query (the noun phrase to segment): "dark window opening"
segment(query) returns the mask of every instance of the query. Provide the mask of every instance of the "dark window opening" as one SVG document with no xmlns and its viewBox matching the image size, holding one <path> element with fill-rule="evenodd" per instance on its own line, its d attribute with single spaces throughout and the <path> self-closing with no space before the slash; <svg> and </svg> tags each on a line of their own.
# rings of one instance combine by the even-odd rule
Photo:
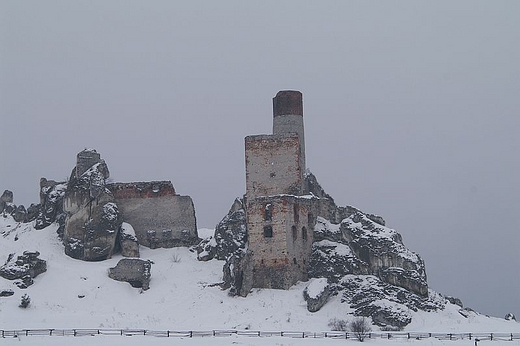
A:
<svg viewBox="0 0 520 346">
<path fill-rule="evenodd" d="M 293 225 L 291 229 L 292 229 L 292 236 L 294 242 L 297 238 L 297 230 L 296 226 Z"/>
<path fill-rule="evenodd" d="M 307 223 L 311 230 L 313 229 L 314 223 L 314 218 L 312 214 L 310 212 L 308 215 L 308 221 Z"/>
<path fill-rule="evenodd" d="M 293 263 L 296 264 L 297 264 L 297 262 L 296 258 L 293 258 Z"/>
<path fill-rule="evenodd" d="M 307 239 L 307 229 L 304 225 L 304 227 L 302 227 L 302 238 L 305 242 Z"/>
<path fill-rule="evenodd" d="M 294 216 L 294 221 L 297 225 L 299 222 L 299 211 L 298 204 L 294 204 L 293 210 Z"/>
<path fill-rule="evenodd" d="M 267 238 L 272 238 L 273 236 L 273 231 L 272 226 L 268 225 L 270 226 L 265 226 L 263 229 L 264 233 L 264 237 Z"/>
<path fill-rule="evenodd" d="M 266 204 L 264 208 L 264 220 L 267 221 L 271 221 L 272 219 L 272 204 Z"/>
</svg>

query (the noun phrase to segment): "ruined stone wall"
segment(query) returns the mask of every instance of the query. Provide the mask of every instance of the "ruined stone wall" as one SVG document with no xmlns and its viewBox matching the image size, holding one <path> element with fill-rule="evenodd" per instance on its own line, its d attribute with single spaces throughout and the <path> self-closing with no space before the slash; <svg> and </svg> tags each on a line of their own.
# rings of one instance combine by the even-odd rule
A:
<svg viewBox="0 0 520 346">
<path fill-rule="evenodd" d="M 117 183 L 106 185 L 111 190 L 125 222 L 131 224 L 135 231 L 139 244 L 152 248 L 164 247 L 187 246 L 196 244 L 199 240 L 197 232 L 195 211 L 192 199 L 188 196 L 177 195 L 171 182 L 167 181 L 151 182 Z"/>
<path fill-rule="evenodd" d="M 301 170 L 300 153 L 300 146 L 298 137 L 294 134 L 288 135 L 263 135 L 249 136 L 245 138 L 246 180 L 246 190 L 247 198 L 251 199 L 260 196 L 265 196 L 282 194 L 299 195 L 302 191 L 302 183 L 303 175 Z"/>
<path fill-rule="evenodd" d="M 281 195 L 280 196 L 262 197 L 247 201 L 247 219 L 249 247 L 253 254 L 253 287 L 287 289 L 300 280 L 307 280 L 308 267 L 313 241 L 313 227 L 316 219 L 313 212 L 313 199 L 295 196 Z"/>
</svg>

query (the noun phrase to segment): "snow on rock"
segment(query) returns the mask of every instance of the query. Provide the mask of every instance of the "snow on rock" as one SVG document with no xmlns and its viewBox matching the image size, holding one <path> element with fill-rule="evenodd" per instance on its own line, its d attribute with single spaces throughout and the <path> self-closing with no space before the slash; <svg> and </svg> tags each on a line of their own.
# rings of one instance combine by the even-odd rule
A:
<svg viewBox="0 0 520 346">
<path fill-rule="evenodd" d="M 317 279 L 311 279 L 310 282 L 304 290 L 303 294 L 304 298 L 307 303 L 307 309 L 311 312 L 315 312 L 321 309 L 326 302 L 330 295 L 330 287 L 328 283 L 326 278 L 321 278 Z"/>
</svg>

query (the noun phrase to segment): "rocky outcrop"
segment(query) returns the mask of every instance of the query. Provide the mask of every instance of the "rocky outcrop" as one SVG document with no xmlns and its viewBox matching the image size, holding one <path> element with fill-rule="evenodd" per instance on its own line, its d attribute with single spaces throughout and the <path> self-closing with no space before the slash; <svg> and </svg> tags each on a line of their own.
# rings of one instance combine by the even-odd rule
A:
<svg viewBox="0 0 520 346">
<path fill-rule="evenodd" d="M 41 178 L 40 181 L 40 197 L 39 212 L 36 218 L 35 225 L 35 229 L 42 229 L 48 226 L 54 222 L 58 222 L 60 226 L 58 233 L 62 238 L 65 218 L 65 214 L 63 208 L 63 200 L 67 186 L 67 182 L 58 182 Z"/>
<path fill-rule="evenodd" d="M 24 251 L 22 255 L 15 257 L 14 253 L 9 255 L 5 264 L 0 269 L 0 276 L 9 280 L 18 280 L 14 283 L 20 288 L 26 288 L 33 284 L 33 278 L 46 271 L 47 270 L 46 261 L 39 258 L 40 253 L 37 251 Z"/>
<path fill-rule="evenodd" d="M 87 149 L 78 154 L 78 162 L 72 173 L 66 189 L 63 204 L 64 211 L 66 215 L 63 239 L 66 254 L 71 257 L 88 261 L 98 261 L 110 258 L 114 252 L 117 236 L 122 223 L 122 219 L 112 194 L 105 186 L 105 182 L 109 175 L 108 167 L 95 150 Z M 87 163 L 93 165 L 87 168 Z"/>
<path fill-rule="evenodd" d="M 238 251 L 245 251 L 247 241 L 246 218 L 243 202 L 241 199 L 237 198 L 234 202 L 227 215 L 217 224 L 213 238 L 206 239 L 199 243 L 196 248 L 199 260 L 206 261 L 215 258 L 221 260 L 226 260 Z"/>
<path fill-rule="evenodd" d="M 239 250 L 228 257 L 223 267 L 223 284 L 221 285 L 222 289 L 229 289 L 228 295 L 232 296 L 239 296 L 246 297 L 250 292 L 253 286 L 253 263 L 252 252 L 248 250 Z"/>
<path fill-rule="evenodd" d="M 116 267 L 109 269 L 108 276 L 113 279 L 118 281 L 122 281 L 130 283 L 133 287 L 137 288 L 141 288 L 144 290 L 148 290 L 151 276 L 151 261 L 134 258 L 126 258 L 119 261 Z"/>
</svg>

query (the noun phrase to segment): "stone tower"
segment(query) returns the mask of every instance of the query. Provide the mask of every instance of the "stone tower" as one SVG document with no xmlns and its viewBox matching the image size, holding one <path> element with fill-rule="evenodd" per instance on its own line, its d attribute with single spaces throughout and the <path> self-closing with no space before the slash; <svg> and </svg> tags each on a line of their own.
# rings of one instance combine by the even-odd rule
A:
<svg viewBox="0 0 520 346">
<path fill-rule="evenodd" d="M 246 174 L 246 219 L 248 234 L 248 249 L 251 253 L 252 269 L 252 287 L 287 289 L 300 280 L 307 280 L 308 265 L 313 241 L 312 233 L 316 218 L 314 210 L 315 200 L 313 196 L 303 196 L 303 176 L 305 168 L 305 159 L 302 94 L 297 91 L 280 91 L 273 100 L 273 134 L 249 136 L 245 138 Z"/>
<path fill-rule="evenodd" d="M 273 99 L 273 135 L 295 133 L 298 135 L 300 148 L 300 167 L 303 174 L 305 171 L 305 145 L 304 134 L 303 111 L 303 104 L 302 93 L 298 91 L 288 90 L 278 92 L 276 96 Z"/>
</svg>

